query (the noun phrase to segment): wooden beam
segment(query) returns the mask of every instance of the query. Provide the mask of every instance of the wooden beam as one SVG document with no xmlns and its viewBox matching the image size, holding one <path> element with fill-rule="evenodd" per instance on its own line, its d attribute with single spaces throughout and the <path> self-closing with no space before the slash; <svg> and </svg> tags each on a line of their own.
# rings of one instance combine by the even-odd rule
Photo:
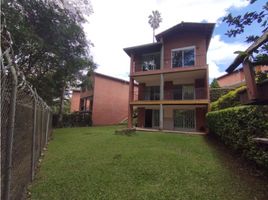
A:
<svg viewBox="0 0 268 200">
<path fill-rule="evenodd" d="M 235 59 L 233 62 L 226 70 L 227 73 L 230 73 L 236 69 L 244 60 L 246 56 L 251 54 L 262 45 L 268 41 L 268 30 L 266 30 L 263 35 L 259 38 L 251 45 L 246 49 L 245 54 L 239 54 Z"/>
<path fill-rule="evenodd" d="M 247 88 L 247 92 L 249 100 L 254 100 L 258 98 L 258 92 L 257 85 L 256 85 L 254 72 L 250 62 L 247 60 L 243 62 L 243 69 L 245 77 L 246 84 Z"/>
</svg>

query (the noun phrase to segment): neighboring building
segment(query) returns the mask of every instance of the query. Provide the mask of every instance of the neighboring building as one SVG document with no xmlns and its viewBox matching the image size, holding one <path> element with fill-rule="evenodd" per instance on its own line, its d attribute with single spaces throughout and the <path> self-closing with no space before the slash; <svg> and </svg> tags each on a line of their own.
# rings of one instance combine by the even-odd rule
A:
<svg viewBox="0 0 268 200">
<path fill-rule="evenodd" d="M 252 60 L 254 61 L 249 60 L 249 56 L 247 55 L 252 55 L 258 48 L 262 46 L 268 42 L 268 30 L 266 30 L 263 34 L 246 49 L 243 54 L 239 54 L 234 60 L 231 64 L 226 70 L 227 73 L 230 74 L 234 72 L 238 67 L 241 63 L 242 65 L 243 71 L 245 78 L 245 82 L 246 88 L 245 90 L 240 92 L 240 102 L 244 104 L 268 104 L 268 80 L 265 80 L 261 82 L 257 83 L 256 82 L 256 78 L 254 70 L 258 71 L 262 70 L 263 72 L 267 73 L 267 69 L 268 63 L 267 59 L 265 59 L 257 61 Z M 265 67 L 260 67 L 260 66 L 264 66 Z"/>
<path fill-rule="evenodd" d="M 104 125 L 117 124 L 127 119 L 128 115 L 129 82 L 124 80 L 112 77 L 98 73 L 94 73 L 94 74 L 91 78 L 92 85 L 92 89 L 79 91 L 75 90 L 73 91 L 73 95 L 71 101 L 71 112 L 92 112 L 92 121 L 93 125 Z"/>
<path fill-rule="evenodd" d="M 154 128 L 169 130 L 204 131 L 206 128 L 205 116 L 208 110 L 209 104 L 208 69 L 207 60 L 207 52 L 215 24 L 209 23 L 185 23 L 183 22 L 155 36 L 158 42 L 123 49 L 131 57 L 130 76 L 129 107 L 128 128 L 133 127 L 132 121 L 133 109 L 137 109 L 138 116 L 137 123 L 137 127 Z M 134 80 L 138 83 L 138 99 L 133 98 L 137 95 L 134 89 Z"/>
<path fill-rule="evenodd" d="M 245 85 L 245 77 L 244 73 L 243 68 L 240 68 L 228 74 L 226 74 L 217 78 L 217 81 L 220 87 L 238 87 L 242 85 Z M 268 74 L 268 66 L 264 66 L 266 65 L 262 66 L 256 66 L 255 68 L 255 72 L 262 72 Z"/>
</svg>

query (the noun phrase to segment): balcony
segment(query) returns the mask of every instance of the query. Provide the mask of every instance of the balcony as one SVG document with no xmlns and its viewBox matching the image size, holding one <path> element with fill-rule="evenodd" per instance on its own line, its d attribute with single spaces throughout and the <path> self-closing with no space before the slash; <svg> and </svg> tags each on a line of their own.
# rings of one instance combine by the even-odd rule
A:
<svg viewBox="0 0 268 200">
<path fill-rule="evenodd" d="M 189 87 L 185 89 L 179 88 L 173 89 L 169 89 L 164 91 L 164 96 L 163 100 L 173 100 L 177 101 L 192 100 L 202 100 L 207 99 L 207 88 L 193 88 Z M 150 92 L 146 91 L 142 93 L 143 92 L 134 91 L 134 99 L 137 101 L 159 101 L 160 99 L 160 92 Z"/>
</svg>

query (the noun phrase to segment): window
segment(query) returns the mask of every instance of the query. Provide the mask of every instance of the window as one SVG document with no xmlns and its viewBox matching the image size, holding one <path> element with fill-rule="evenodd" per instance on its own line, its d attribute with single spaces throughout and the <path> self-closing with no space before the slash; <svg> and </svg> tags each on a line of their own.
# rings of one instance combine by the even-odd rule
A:
<svg viewBox="0 0 268 200">
<path fill-rule="evenodd" d="M 146 87 L 145 90 L 145 94 L 144 99 L 147 100 L 159 100 L 160 98 L 160 87 L 158 86 L 148 86 L 150 87 Z"/>
<path fill-rule="evenodd" d="M 174 87 L 173 98 L 177 100 L 188 100 L 195 99 L 195 89 L 193 85 L 174 85 Z"/>
<path fill-rule="evenodd" d="M 158 53 L 144 54 L 142 57 L 142 70 L 145 71 L 160 69 L 160 52 L 156 52 Z"/>
<path fill-rule="evenodd" d="M 194 47 L 188 47 L 190 48 L 176 49 L 172 50 L 172 66 L 173 68 L 177 67 L 190 66 L 194 66 L 195 64 L 195 51 Z"/>
<path fill-rule="evenodd" d="M 174 128 L 181 129 L 195 129 L 195 110 L 174 110 L 173 114 L 174 120 Z"/>
<path fill-rule="evenodd" d="M 159 127 L 159 110 L 153 110 L 152 115 L 152 119 L 153 117 L 152 121 L 153 127 Z"/>
</svg>

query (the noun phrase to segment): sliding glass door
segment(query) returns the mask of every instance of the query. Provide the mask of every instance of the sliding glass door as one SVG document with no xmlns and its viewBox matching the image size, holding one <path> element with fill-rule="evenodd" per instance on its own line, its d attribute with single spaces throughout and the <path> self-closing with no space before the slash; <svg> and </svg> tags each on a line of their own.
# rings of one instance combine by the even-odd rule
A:
<svg viewBox="0 0 268 200">
<path fill-rule="evenodd" d="M 174 110 L 173 112 L 174 128 L 177 129 L 195 129 L 195 110 Z"/>
</svg>

